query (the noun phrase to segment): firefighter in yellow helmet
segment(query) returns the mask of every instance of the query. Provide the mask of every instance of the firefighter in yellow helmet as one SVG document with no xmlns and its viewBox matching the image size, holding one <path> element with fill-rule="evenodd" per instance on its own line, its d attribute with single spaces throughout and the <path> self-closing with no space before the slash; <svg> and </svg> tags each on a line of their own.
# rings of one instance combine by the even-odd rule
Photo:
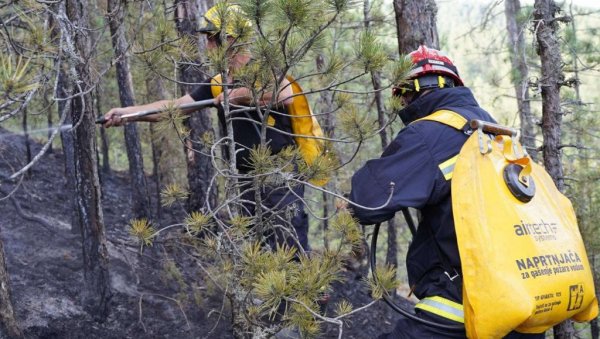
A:
<svg viewBox="0 0 600 339">
<path fill-rule="evenodd" d="M 223 32 L 224 35 L 233 39 L 247 39 L 252 32 L 252 23 L 246 18 L 239 5 L 228 5 L 224 3 L 219 3 L 208 10 L 203 16 L 204 21 L 202 22 L 198 32 L 207 34 L 209 39 L 213 37 L 219 37 Z M 223 21 L 225 25 L 224 31 L 222 27 Z"/>
<path fill-rule="evenodd" d="M 234 77 L 237 70 L 251 62 L 251 56 L 249 50 L 243 47 L 249 42 L 252 32 L 252 24 L 246 17 L 239 6 L 219 3 L 206 12 L 198 31 L 206 35 L 208 49 L 227 48 L 228 75 L 221 85 L 214 85 L 215 79 L 206 79 L 191 92 L 177 99 L 157 101 L 149 104 L 127 107 L 113 108 L 104 115 L 104 127 L 120 126 L 129 121 L 141 121 L 156 122 L 162 118 L 162 113 L 146 116 L 122 119 L 123 114 L 159 109 L 170 105 L 179 106 L 213 98 L 223 135 L 226 135 L 226 120 L 222 106 L 224 96 L 222 92 L 226 87 L 231 107 L 254 105 L 255 101 L 251 89 L 240 86 Z M 291 188 L 284 186 L 276 186 L 263 189 L 263 206 L 269 210 L 280 211 L 292 208 L 293 214 L 289 222 L 294 228 L 277 225 L 269 236 L 269 242 L 273 246 L 277 243 L 286 243 L 297 248 L 308 250 L 308 220 L 301 200 L 304 194 L 304 188 L 301 184 Z M 257 104 L 264 106 L 274 102 L 267 124 L 266 141 L 273 155 L 287 147 L 296 145 L 291 127 L 291 120 L 287 110 L 294 100 L 291 83 L 285 78 L 280 84 L 278 94 L 271 90 L 264 91 L 260 97 L 256 98 Z M 254 110 L 244 110 L 243 112 L 231 114 L 234 141 L 236 145 L 236 163 L 239 173 L 248 174 L 252 169 L 250 162 L 250 151 L 261 143 L 260 136 L 262 117 Z M 244 205 L 245 212 L 252 216 L 255 210 L 255 195 L 251 187 L 252 179 L 240 179 L 243 193 L 242 200 L 250 202 Z M 279 217 L 270 218 L 277 224 L 284 213 L 278 213 Z"/>
</svg>

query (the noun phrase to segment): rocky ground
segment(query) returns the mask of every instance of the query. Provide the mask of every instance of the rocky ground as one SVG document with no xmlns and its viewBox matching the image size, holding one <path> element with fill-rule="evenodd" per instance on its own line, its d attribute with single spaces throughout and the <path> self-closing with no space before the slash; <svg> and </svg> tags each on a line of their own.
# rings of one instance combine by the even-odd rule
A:
<svg viewBox="0 0 600 339">
<path fill-rule="evenodd" d="M 110 258 L 111 285 L 113 293 L 110 317 L 103 323 L 96 323 L 82 308 L 79 301 L 82 276 L 80 235 L 71 230 L 71 215 L 69 186 L 64 174 L 62 153 L 54 152 L 46 155 L 32 168 L 29 175 L 20 183 L 0 181 L 0 236 L 4 243 L 13 301 L 18 322 L 28 338 L 231 338 L 227 307 L 222 296 L 203 287 L 201 273 L 194 271 L 194 267 L 166 246 L 157 245 L 140 253 L 137 243 L 129 236 L 126 227 L 130 219 L 128 183 L 125 174 L 114 172 L 102 176 L 104 214 Z M 390 329 L 397 315 L 381 302 L 368 310 L 355 314 L 345 323 L 344 338 L 372 338 Z M 0 129 L 0 177 L 6 178 L 25 163 L 25 138 Z M 330 305 L 340 298 L 348 299 L 357 307 L 368 303 L 371 299 L 362 282 L 360 273 L 348 271 L 346 281 L 335 286 Z M 194 279 L 197 283 L 189 286 L 188 294 L 202 294 L 201 302 L 182 302 L 181 287 L 166 275 L 165 256 L 178 264 L 189 279 Z M 165 210 L 162 223 L 166 224 L 181 217 L 180 209 Z M 337 338 L 337 328 L 328 325 L 321 338 Z M 32 147 L 34 155 L 42 146 L 34 143 Z M 10 198 L 3 198 L 14 190 Z"/>
</svg>

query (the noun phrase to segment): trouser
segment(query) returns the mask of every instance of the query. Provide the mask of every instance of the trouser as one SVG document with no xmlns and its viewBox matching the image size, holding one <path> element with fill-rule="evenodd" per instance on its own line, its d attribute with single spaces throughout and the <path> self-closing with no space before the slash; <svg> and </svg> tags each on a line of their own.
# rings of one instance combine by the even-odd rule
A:
<svg viewBox="0 0 600 339">
<path fill-rule="evenodd" d="M 309 251 L 308 236 L 308 218 L 304 208 L 304 204 L 301 200 L 304 196 L 304 185 L 295 185 L 291 190 L 286 186 L 263 186 L 260 193 L 264 209 L 267 213 L 263 214 L 263 219 L 269 219 L 269 223 L 274 226 L 264 232 L 267 234 L 267 243 L 273 247 L 278 244 L 286 244 L 291 247 L 297 247 L 298 243 L 305 251 Z M 243 190 L 242 199 L 248 201 L 244 204 L 244 213 L 250 216 L 254 216 L 256 211 L 255 192 L 252 188 L 252 180 L 244 180 L 241 184 L 241 189 Z M 291 225 L 295 234 L 292 233 L 288 225 Z"/>
<path fill-rule="evenodd" d="M 467 337 L 464 329 L 454 331 L 441 329 L 406 318 L 403 318 L 397 322 L 395 327 L 392 332 L 379 336 L 378 339 L 462 339 Z M 416 309 L 416 312 L 419 317 L 431 321 L 448 325 L 461 325 L 460 323 L 442 318 L 428 312 Z M 545 333 L 533 334 L 526 334 L 513 331 L 503 338 L 508 339 L 541 339 L 545 338 Z"/>
</svg>

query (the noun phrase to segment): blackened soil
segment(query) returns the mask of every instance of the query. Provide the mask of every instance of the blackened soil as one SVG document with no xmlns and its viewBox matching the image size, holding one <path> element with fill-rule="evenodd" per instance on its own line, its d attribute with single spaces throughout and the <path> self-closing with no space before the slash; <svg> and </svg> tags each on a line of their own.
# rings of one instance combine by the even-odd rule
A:
<svg viewBox="0 0 600 339">
<path fill-rule="evenodd" d="M 115 172 L 101 174 L 104 218 L 109 253 L 112 296 L 109 317 L 103 322 L 96 322 L 82 307 L 80 300 L 83 274 L 80 232 L 71 230 L 72 216 L 70 183 L 64 174 L 64 157 L 60 151 L 44 155 L 21 182 L 9 181 L 5 179 L 25 164 L 25 139 L 0 128 L 0 237 L 4 244 L 13 302 L 17 319 L 27 338 L 232 338 L 228 306 L 219 293 L 206 287 L 202 272 L 196 272 L 193 263 L 188 262 L 169 247 L 158 244 L 140 253 L 138 243 L 128 235 L 127 226 L 131 217 L 127 174 Z M 372 338 L 390 330 L 398 316 L 382 302 L 378 302 L 375 306 L 351 316 L 344 324 L 343 338 Z M 357 308 L 372 301 L 362 281 L 362 275 L 349 269 L 346 281 L 336 285 L 327 308 L 331 315 L 336 302 L 343 298 L 351 302 Z M 189 283 L 185 287 L 166 277 L 165 266 L 166 261 L 176 262 Z M 160 223 L 164 226 L 182 219 L 183 212 L 180 206 L 164 211 Z M 328 325 L 323 327 L 322 338 L 338 338 L 338 327 Z M 36 155 L 42 145 L 32 142 L 32 153 Z M 197 292 L 203 296 L 198 303 L 192 296 Z M 4 198 L 12 191 L 11 198 Z"/>
</svg>

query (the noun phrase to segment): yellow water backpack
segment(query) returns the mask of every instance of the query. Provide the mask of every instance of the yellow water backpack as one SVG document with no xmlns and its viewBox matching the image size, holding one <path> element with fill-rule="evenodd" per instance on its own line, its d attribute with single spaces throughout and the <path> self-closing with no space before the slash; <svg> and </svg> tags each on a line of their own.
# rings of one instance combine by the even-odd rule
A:
<svg viewBox="0 0 600 339">
<path fill-rule="evenodd" d="M 287 107 L 287 111 L 290 116 L 292 131 L 294 138 L 296 144 L 304 161 L 310 166 L 319 156 L 324 154 L 325 148 L 322 130 L 317 120 L 313 114 L 307 98 L 303 93 L 303 90 L 292 76 L 286 76 L 292 88 L 293 98 L 292 104 Z M 222 92 L 221 79 L 221 75 L 217 75 L 211 79 L 211 91 L 214 98 Z M 326 178 L 322 180 L 311 180 L 309 181 L 319 186 L 325 185 L 328 181 Z M 275 125 L 275 119 L 270 114 L 267 119 L 267 123 L 270 127 Z"/>
<path fill-rule="evenodd" d="M 569 318 L 578 321 L 590 321 L 599 314 L 592 273 L 571 203 L 557 188 L 545 170 L 530 159 L 516 139 L 516 131 L 498 125 L 474 120 L 469 123 L 473 132 L 458 154 L 452 175 L 451 191 L 453 212 L 463 276 L 463 305 L 465 326 L 468 338 L 502 338 L 513 330 L 524 333 L 540 333 Z M 455 112 L 443 110 L 434 113 L 423 119 L 439 122 L 461 130 L 468 124 L 467 120 Z"/>
</svg>

